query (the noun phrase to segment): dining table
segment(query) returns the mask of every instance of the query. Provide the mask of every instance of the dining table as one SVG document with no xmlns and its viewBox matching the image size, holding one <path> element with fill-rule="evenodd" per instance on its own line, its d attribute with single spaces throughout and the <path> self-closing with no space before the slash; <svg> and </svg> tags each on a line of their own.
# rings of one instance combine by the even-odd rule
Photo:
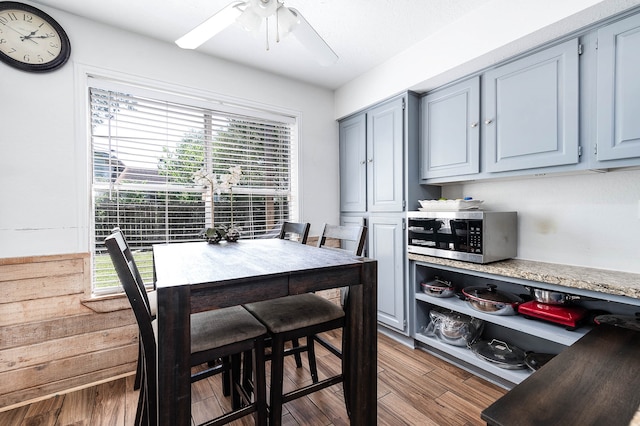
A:
<svg viewBox="0 0 640 426">
<path fill-rule="evenodd" d="M 158 414 L 159 424 L 172 426 L 191 425 L 190 338 L 190 315 L 194 313 L 303 293 L 349 286 L 349 302 L 345 306 L 345 319 L 343 357 L 348 357 L 347 368 L 343 370 L 344 397 L 352 425 L 376 425 L 377 313 L 377 264 L 375 260 L 277 238 L 265 239 L 243 239 L 233 242 L 210 244 L 206 241 L 157 244 L 153 246 L 153 262 L 157 296 L 157 344 Z"/>
</svg>

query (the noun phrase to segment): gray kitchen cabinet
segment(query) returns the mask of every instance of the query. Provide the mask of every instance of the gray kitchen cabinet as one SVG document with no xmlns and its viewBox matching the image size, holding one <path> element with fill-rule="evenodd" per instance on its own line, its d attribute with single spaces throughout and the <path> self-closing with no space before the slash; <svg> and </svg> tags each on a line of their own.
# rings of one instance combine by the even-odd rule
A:
<svg viewBox="0 0 640 426">
<path fill-rule="evenodd" d="M 366 211 L 366 115 L 360 114 L 343 121 L 339 122 L 340 193 L 340 199 L 341 211 L 346 212 L 359 212 Z"/>
<path fill-rule="evenodd" d="M 383 215 L 373 214 L 369 217 L 368 228 L 368 256 L 377 260 L 378 264 L 378 299 L 377 316 L 378 322 L 402 331 L 406 328 L 406 308 L 407 300 L 404 287 L 405 261 L 406 244 L 404 236 L 405 219 L 404 214 Z"/>
<path fill-rule="evenodd" d="M 367 204 L 369 212 L 398 212 L 403 210 L 404 195 L 403 176 L 403 148 L 404 98 L 398 98 L 370 109 L 367 113 L 367 133 L 366 137 L 367 171 Z"/>
<path fill-rule="evenodd" d="M 487 71 L 483 76 L 483 106 L 482 137 L 485 148 L 485 171 L 490 172 L 499 172 L 575 164 L 579 162 L 579 72 L 578 68 L 579 48 L 576 38 Z"/>
<path fill-rule="evenodd" d="M 417 209 L 418 199 L 431 199 L 440 197 L 440 188 L 419 184 L 419 115 L 419 99 L 416 93 L 405 93 L 340 121 L 339 125 L 341 209 L 341 220 L 342 224 L 359 223 L 364 217 L 368 230 L 366 252 L 368 257 L 378 260 L 378 320 L 394 332 L 408 335 L 407 319 L 408 293 L 406 286 L 407 263 L 404 221 L 406 209 Z"/>
<path fill-rule="evenodd" d="M 637 116 L 640 109 L 640 32 L 640 15 L 635 15 L 598 29 L 597 72 L 596 116 L 597 124 L 597 161 L 619 160 L 640 157 L 640 121 Z"/>
<path fill-rule="evenodd" d="M 462 81 L 444 89 L 429 93 L 421 99 L 421 122 L 420 177 L 422 181 L 433 178 L 438 178 L 478 173 L 480 169 L 480 78 L 477 76 L 468 80 Z"/>
</svg>

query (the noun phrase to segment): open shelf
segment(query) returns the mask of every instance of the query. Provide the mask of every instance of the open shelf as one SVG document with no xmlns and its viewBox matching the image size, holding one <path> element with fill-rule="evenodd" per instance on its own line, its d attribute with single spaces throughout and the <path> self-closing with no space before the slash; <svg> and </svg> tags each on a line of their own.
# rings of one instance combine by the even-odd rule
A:
<svg viewBox="0 0 640 426">
<path fill-rule="evenodd" d="M 533 319 L 528 319 L 518 315 L 509 315 L 505 316 L 489 314 L 478 311 L 470 307 L 467 303 L 455 297 L 445 298 L 441 298 L 433 297 L 423 293 L 416 293 L 415 298 L 420 301 L 433 305 L 445 308 L 514 330 L 536 336 L 543 339 L 569 346 L 574 343 L 588 332 L 592 328 L 588 326 L 582 326 L 572 331 L 567 330 L 564 326 Z"/>
<path fill-rule="evenodd" d="M 514 384 L 518 384 L 529 376 L 532 372 L 528 369 L 505 369 L 489 362 L 478 357 L 469 349 L 465 347 L 459 347 L 442 342 L 436 338 L 430 337 L 420 333 L 415 333 L 415 339 L 427 345 L 449 354 L 458 359 L 487 372 L 502 378 Z"/>
</svg>

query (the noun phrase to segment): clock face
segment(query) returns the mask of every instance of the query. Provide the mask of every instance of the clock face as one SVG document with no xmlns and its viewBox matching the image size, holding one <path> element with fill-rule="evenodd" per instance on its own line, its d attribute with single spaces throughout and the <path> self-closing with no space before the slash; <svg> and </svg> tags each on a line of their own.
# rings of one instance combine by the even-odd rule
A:
<svg viewBox="0 0 640 426">
<path fill-rule="evenodd" d="M 59 68 L 68 60 L 70 53 L 70 45 L 67 35 L 58 23 L 45 13 L 29 5 L 13 2 L 0 2 L 0 60 L 17 68 L 28 71 L 49 71 Z"/>
</svg>

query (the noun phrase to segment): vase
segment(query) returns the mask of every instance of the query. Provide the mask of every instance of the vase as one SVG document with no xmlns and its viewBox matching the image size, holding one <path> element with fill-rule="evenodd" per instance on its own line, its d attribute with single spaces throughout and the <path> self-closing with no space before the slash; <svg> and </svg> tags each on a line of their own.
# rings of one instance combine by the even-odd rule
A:
<svg viewBox="0 0 640 426">
<path fill-rule="evenodd" d="M 240 230 L 236 227 L 232 227 L 228 229 L 226 233 L 225 238 L 228 242 L 235 242 L 239 239 L 240 235 Z"/>
<path fill-rule="evenodd" d="M 210 245 L 211 244 L 215 244 L 219 243 L 222 239 L 222 236 L 218 230 L 214 228 L 205 228 L 205 229 L 202 233 L 204 237 Z"/>
</svg>

